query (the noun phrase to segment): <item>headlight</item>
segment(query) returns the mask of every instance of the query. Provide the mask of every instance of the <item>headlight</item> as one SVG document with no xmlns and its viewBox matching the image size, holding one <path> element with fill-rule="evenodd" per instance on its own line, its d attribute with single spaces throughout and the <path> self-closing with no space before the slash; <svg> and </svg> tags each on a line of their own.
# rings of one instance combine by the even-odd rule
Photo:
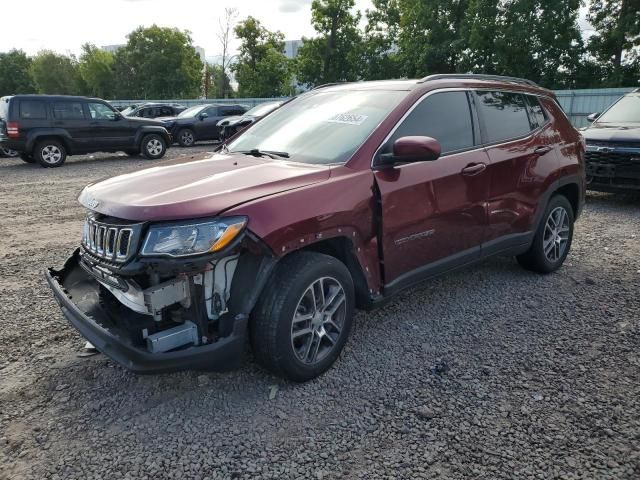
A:
<svg viewBox="0 0 640 480">
<path fill-rule="evenodd" d="M 228 217 L 213 221 L 205 222 L 196 222 L 188 224 L 152 226 L 147 233 L 141 253 L 145 256 L 162 256 L 179 257 L 196 255 L 219 251 L 231 243 L 240 233 L 244 228 L 247 222 L 247 217 Z"/>
</svg>

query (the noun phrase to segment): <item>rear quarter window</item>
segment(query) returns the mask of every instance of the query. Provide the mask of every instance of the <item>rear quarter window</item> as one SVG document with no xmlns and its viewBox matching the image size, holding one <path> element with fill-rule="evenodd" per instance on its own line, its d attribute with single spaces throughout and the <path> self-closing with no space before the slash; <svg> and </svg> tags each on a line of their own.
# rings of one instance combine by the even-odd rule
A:
<svg viewBox="0 0 640 480">
<path fill-rule="evenodd" d="M 544 125 L 547 121 L 547 115 L 545 111 L 537 97 L 530 95 L 525 95 L 526 100 L 530 107 L 530 116 L 532 128 L 536 128 Z"/>
<path fill-rule="evenodd" d="M 523 94 L 509 92 L 497 91 L 476 91 L 478 98 L 478 110 L 483 120 L 485 133 L 485 142 L 490 144 L 526 136 L 532 130 Z"/>
<path fill-rule="evenodd" d="M 39 100 L 20 100 L 20 118 L 25 119 L 47 119 L 46 108 L 46 102 Z"/>
</svg>

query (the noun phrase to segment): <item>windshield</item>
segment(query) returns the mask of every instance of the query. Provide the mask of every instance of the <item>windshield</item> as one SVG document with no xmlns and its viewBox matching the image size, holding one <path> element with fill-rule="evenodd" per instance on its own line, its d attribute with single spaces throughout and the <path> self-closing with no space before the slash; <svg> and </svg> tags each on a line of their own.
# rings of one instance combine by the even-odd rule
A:
<svg viewBox="0 0 640 480">
<path fill-rule="evenodd" d="M 185 110 L 178 115 L 179 118 L 190 117 L 194 117 L 198 115 L 203 109 L 207 107 L 207 105 L 201 105 L 197 106 L 191 107 Z"/>
<path fill-rule="evenodd" d="M 125 116 L 127 116 L 134 112 L 135 108 L 133 107 L 127 107 L 127 108 L 121 111 L 121 114 Z"/>
<path fill-rule="evenodd" d="M 622 98 L 616 103 L 600 117 L 597 120 L 598 123 L 640 123 L 640 95 L 629 95 Z"/>
<path fill-rule="evenodd" d="M 277 108 L 280 104 L 280 102 L 276 103 L 267 103 L 258 105 L 246 112 L 244 115 L 249 116 L 261 117 L 266 115 Z"/>
<path fill-rule="evenodd" d="M 349 159 L 377 126 L 408 93 L 404 91 L 358 90 L 320 91 L 305 95 L 283 106 L 256 124 L 229 145 L 228 150 L 232 152 L 246 152 L 254 150 L 285 152 L 297 162 L 316 164 L 344 163 Z"/>
</svg>

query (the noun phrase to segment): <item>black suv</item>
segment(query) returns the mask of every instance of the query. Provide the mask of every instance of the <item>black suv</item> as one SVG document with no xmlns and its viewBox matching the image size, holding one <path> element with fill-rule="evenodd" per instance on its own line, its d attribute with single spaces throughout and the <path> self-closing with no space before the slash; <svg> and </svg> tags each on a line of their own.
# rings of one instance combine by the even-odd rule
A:
<svg viewBox="0 0 640 480">
<path fill-rule="evenodd" d="M 170 131 L 174 139 L 183 147 L 191 147 L 196 141 L 203 140 L 220 140 L 220 128 L 217 123 L 224 118 L 230 116 L 243 115 L 248 109 L 241 105 L 231 105 L 205 104 L 188 108 L 184 111 L 174 118 L 167 118 L 162 120 L 167 129 Z"/>
<path fill-rule="evenodd" d="M 143 154 L 146 158 L 155 159 L 163 157 L 172 140 L 169 134 L 160 121 L 125 117 L 102 99 L 72 96 L 23 95 L 0 97 L 0 146 L 18 151 L 25 162 L 32 163 L 37 162 L 44 167 L 60 167 L 68 155 L 91 153 L 100 151 L 105 152 L 125 151 L 129 155 Z"/>
<path fill-rule="evenodd" d="M 158 103 L 147 103 L 140 105 L 128 107 L 120 112 L 125 116 L 132 117 L 150 118 L 169 117 L 174 117 L 178 115 L 187 108 L 182 105 L 174 103 L 170 104 Z"/>
<path fill-rule="evenodd" d="M 593 124 L 581 131 L 586 141 L 586 171 L 589 190 L 610 192 L 640 191 L 640 88 L 622 97 L 602 114 L 596 113 L 589 115 L 588 120 Z"/>
</svg>

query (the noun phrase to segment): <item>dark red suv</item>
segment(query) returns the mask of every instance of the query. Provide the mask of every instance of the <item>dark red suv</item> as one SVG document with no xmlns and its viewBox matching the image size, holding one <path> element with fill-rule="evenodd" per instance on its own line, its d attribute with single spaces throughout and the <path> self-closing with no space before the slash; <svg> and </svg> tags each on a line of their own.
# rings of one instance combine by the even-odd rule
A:
<svg viewBox="0 0 640 480">
<path fill-rule="evenodd" d="M 522 79 L 474 75 L 435 75 L 420 80 L 369 82 L 324 86 L 297 97 L 251 127 L 213 157 L 198 161 L 178 161 L 88 185 L 78 198 L 88 211 L 81 245 L 60 271 L 50 270 L 46 276 L 66 317 L 96 348 L 134 372 L 158 372 L 186 368 L 223 369 L 239 362 L 247 334 L 258 362 L 271 370 L 299 382 L 318 376 L 334 362 L 348 339 L 355 308 L 371 308 L 418 282 L 497 254 L 514 255 L 525 268 L 545 274 L 560 268 L 571 247 L 574 223 L 585 201 L 584 143 L 554 99 L 553 93 Z"/>
</svg>

